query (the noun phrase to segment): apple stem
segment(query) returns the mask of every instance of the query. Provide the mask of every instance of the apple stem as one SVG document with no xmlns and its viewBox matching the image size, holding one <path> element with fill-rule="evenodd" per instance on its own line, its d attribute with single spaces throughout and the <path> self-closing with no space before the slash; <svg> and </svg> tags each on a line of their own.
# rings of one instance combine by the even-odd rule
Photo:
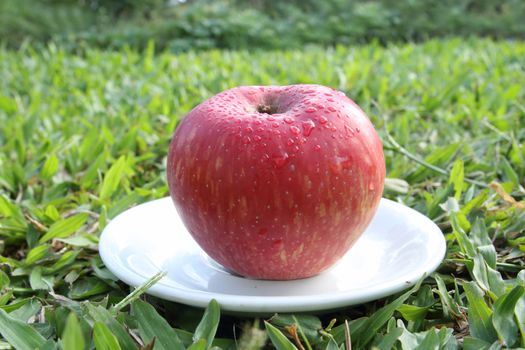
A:
<svg viewBox="0 0 525 350">
<path fill-rule="evenodd" d="M 257 106 L 257 111 L 260 113 L 272 114 L 276 112 L 276 108 L 274 106 L 267 104 L 261 104 Z"/>
</svg>

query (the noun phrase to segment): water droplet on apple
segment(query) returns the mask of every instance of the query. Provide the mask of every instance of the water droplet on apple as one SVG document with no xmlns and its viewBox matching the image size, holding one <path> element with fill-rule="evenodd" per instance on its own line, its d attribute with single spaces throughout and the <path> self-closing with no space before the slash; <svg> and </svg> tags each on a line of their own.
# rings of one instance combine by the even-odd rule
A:
<svg viewBox="0 0 525 350">
<path fill-rule="evenodd" d="M 307 120 L 309 121 L 304 122 L 302 126 L 303 126 L 304 134 L 305 136 L 309 136 L 312 132 L 315 127 L 315 123 L 311 120 Z"/>
<path fill-rule="evenodd" d="M 335 107 L 331 106 L 330 107 L 329 105 L 328 110 L 332 112 L 336 112 L 337 110 Z"/>
<path fill-rule="evenodd" d="M 262 139 L 259 135 L 255 135 L 253 138 L 256 142 L 257 140 L 257 142 L 262 140 Z"/>
<path fill-rule="evenodd" d="M 275 168 L 282 168 L 287 162 L 289 157 L 287 153 L 284 153 L 284 154 L 273 157 L 272 160 L 273 164 Z"/>
<path fill-rule="evenodd" d="M 274 117 L 270 116 L 268 116 L 267 119 L 269 121 L 273 121 L 276 119 Z"/>
<path fill-rule="evenodd" d="M 370 182 L 368 188 L 370 191 L 374 191 L 375 190 L 375 186 L 373 182 Z"/>
<path fill-rule="evenodd" d="M 287 117 L 284 118 L 285 123 L 289 124 L 293 124 L 294 123 L 294 119 L 292 118 L 287 116 Z"/>
<path fill-rule="evenodd" d="M 249 144 L 251 142 L 251 138 L 248 136 L 244 136 L 242 140 L 242 143 L 245 144 Z"/>
<path fill-rule="evenodd" d="M 251 127 L 247 127 L 246 126 L 245 131 L 249 133 L 253 132 L 253 129 Z"/>
<path fill-rule="evenodd" d="M 349 125 L 345 125 L 345 128 L 348 134 L 350 134 L 352 136 L 354 135 L 354 131 Z"/>
<path fill-rule="evenodd" d="M 329 121 L 328 120 L 325 116 L 321 116 L 319 120 L 320 124 L 325 124 Z"/>
<path fill-rule="evenodd" d="M 272 125 L 273 128 L 278 128 L 279 127 L 279 123 L 277 122 L 273 122 Z"/>
<path fill-rule="evenodd" d="M 321 146 L 317 144 L 317 145 L 314 146 L 314 150 L 316 151 L 320 151 L 321 150 Z"/>
<path fill-rule="evenodd" d="M 280 135 L 281 133 L 279 130 L 275 129 L 271 131 L 273 132 L 272 133 L 276 135 Z"/>
<path fill-rule="evenodd" d="M 300 130 L 297 126 L 291 126 L 290 128 L 290 132 L 295 135 L 301 134 L 300 133 L 301 131 Z"/>
<path fill-rule="evenodd" d="M 265 237 L 267 235 L 268 231 L 268 229 L 266 228 L 262 228 L 258 231 L 258 235 L 261 237 Z"/>
<path fill-rule="evenodd" d="M 293 139 L 291 138 L 290 137 L 287 141 L 287 145 L 290 146 L 291 146 L 295 143 Z"/>
<path fill-rule="evenodd" d="M 309 107 L 305 109 L 305 112 L 308 113 L 313 113 L 317 111 L 316 108 L 312 107 Z"/>
<path fill-rule="evenodd" d="M 355 129 L 357 133 L 360 133 L 360 128 L 359 127 L 355 127 L 357 128 Z"/>
</svg>

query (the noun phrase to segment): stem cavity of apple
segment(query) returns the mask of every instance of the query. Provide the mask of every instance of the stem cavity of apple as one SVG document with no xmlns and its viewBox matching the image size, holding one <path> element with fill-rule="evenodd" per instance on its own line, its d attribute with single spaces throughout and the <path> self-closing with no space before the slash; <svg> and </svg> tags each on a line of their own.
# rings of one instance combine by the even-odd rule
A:
<svg viewBox="0 0 525 350">
<path fill-rule="evenodd" d="M 275 114 L 277 111 L 277 106 L 269 104 L 259 104 L 257 107 L 256 111 L 260 113 L 271 114 Z"/>
</svg>

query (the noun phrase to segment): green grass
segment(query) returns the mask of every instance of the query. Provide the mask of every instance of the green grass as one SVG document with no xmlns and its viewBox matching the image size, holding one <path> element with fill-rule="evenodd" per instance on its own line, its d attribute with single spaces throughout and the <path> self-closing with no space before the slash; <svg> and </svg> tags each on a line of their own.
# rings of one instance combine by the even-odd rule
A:
<svg viewBox="0 0 525 350">
<path fill-rule="evenodd" d="M 216 334 L 215 346 L 235 348 L 234 336 L 241 349 L 258 349 L 271 341 L 278 349 L 294 349 L 293 333 L 305 348 L 337 349 L 350 336 L 353 348 L 442 349 L 491 349 L 525 346 L 525 246 L 524 229 L 525 127 L 525 42 L 462 41 L 453 39 L 416 45 L 310 48 L 300 51 L 248 52 L 214 51 L 176 55 L 165 53 L 155 54 L 152 45 L 145 52 L 88 50 L 78 57 L 53 45 L 39 52 L 26 46 L 19 51 L 0 50 L 0 332 L 4 339 L 0 347 L 55 349 L 110 348 L 136 348 L 139 340 L 147 349 L 180 348 L 205 349 Z M 437 272 L 406 293 L 318 317 L 281 315 L 264 321 L 224 316 L 219 320 L 218 306 L 212 302 L 201 320 L 204 311 L 136 294 L 120 303 L 130 292 L 129 287 L 118 281 L 104 266 L 97 252 L 98 235 L 111 219 L 130 206 L 167 195 L 165 160 L 170 136 L 180 118 L 203 99 L 232 86 L 254 84 L 286 84 L 317 83 L 343 90 L 363 107 L 377 127 L 384 142 L 389 179 L 393 178 L 384 195 L 418 210 L 433 219 L 444 231 L 448 246 L 447 257 Z"/>
</svg>

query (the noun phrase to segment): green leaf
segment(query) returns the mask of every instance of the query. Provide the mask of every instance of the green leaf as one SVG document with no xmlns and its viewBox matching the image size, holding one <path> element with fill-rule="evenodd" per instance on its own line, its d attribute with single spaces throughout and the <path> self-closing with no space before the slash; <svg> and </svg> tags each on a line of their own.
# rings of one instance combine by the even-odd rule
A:
<svg viewBox="0 0 525 350">
<path fill-rule="evenodd" d="M 140 336 L 145 343 L 151 342 L 153 338 L 156 338 L 155 349 L 176 350 L 178 349 L 183 350 L 184 346 L 179 338 L 177 334 L 164 318 L 162 318 L 150 304 L 140 300 L 135 300 L 132 304 L 132 312 L 138 326 Z"/>
<path fill-rule="evenodd" d="M 32 349 L 41 348 L 46 343 L 46 339 L 41 335 L 32 327 L 24 322 L 23 322 L 12 317 L 6 312 L 0 308 L 0 334 L 13 346 L 18 349 Z"/>
<path fill-rule="evenodd" d="M 412 321 L 419 320 L 424 318 L 428 311 L 429 307 L 423 307 L 414 305 L 402 304 L 396 311 L 400 312 L 404 319 Z"/>
<path fill-rule="evenodd" d="M 3 289 L 8 287 L 10 283 L 10 279 L 8 275 L 2 270 L 0 268 L 0 291 Z"/>
<path fill-rule="evenodd" d="M 442 278 L 436 273 L 433 276 L 436 281 L 438 288 L 438 294 L 440 298 L 443 308 L 444 318 L 448 318 L 450 314 L 456 318 L 460 318 L 462 314 L 460 308 L 454 300 L 449 294 L 448 290 Z"/>
<path fill-rule="evenodd" d="M 382 350 L 388 350 L 392 349 L 399 338 L 403 333 L 403 328 L 395 328 L 380 338 L 380 341 L 373 347 Z"/>
<path fill-rule="evenodd" d="M 208 305 L 203 316 L 194 333 L 193 338 L 194 342 L 196 342 L 200 339 L 205 339 L 207 344 L 211 345 L 216 333 L 220 319 L 220 306 L 216 300 L 212 299 Z"/>
<path fill-rule="evenodd" d="M 85 340 L 77 316 L 74 312 L 70 312 L 66 324 L 64 331 L 62 335 L 62 348 L 69 350 L 84 350 L 85 344 Z"/>
<path fill-rule="evenodd" d="M 24 216 L 21 210 L 13 203 L 7 198 L 0 194 L 0 215 L 9 218 L 13 217 L 14 218 L 18 221 L 20 222 L 24 222 Z"/>
<path fill-rule="evenodd" d="M 497 300 L 494 305 L 494 312 L 492 322 L 500 340 L 507 346 L 512 347 L 518 339 L 518 326 L 515 321 L 514 316 L 514 311 L 518 301 L 524 293 L 525 288 L 519 285 L 518 285 Z"/>
<path fill-rule="evenodd" d="M 96 350 L 120 350 L 121 348 L 117 339 L 111 332 L 109 328 L 105 324 L 101 322 L 95 322 L 93 329 L 93 338 Z"/>
<path fill-rule="evenodd" d="M 450 171 L 449 184 L 454 185 L 454 199 L 459 200 L 464 187 L 464 163 L 462 159 L 458 157 L 454 163 L 451 172 Z"/>
<path fill-rule="evenodd" d="M 425 161 L 430 164 L 438 166 L 441 166 L 449 161 L 456 153 L 460 145 L 459 143 L 451 143 L 447 145 L 440 147 L 433 147 L 432 153 L 426 157 L 425 156 Z M 409 182 L 414 181 L 420 181 L 424 179 L 428 175 L 430 171 L 428 168 L 421 166 L 414 172 L 409 177 Z"/>
<path fill-rule="evenodd" d="M 66 252 L 62 254 L 58 260 L 50 266 L 45 268 L 44 271 L 47 274 L 54 274 L 61 270 L 62 269 L 74 263 L 79 253 L 79 251 L 66 251 Z"/>
<path fill-rule="evenodd" d="M 335 340 L 332 338 L 330 338 L 328 342 L 326 348 L 325 346 L 325 350 L 339 350 L 339 347 Z"/>
<path fill-rule="evenodd" d="M 31 270 L 30 277 L 30 283 L 31 287 L 35 290 L 50 290 L 52 285 L 48 285 L 42 275 L 42 268 L 41 266 L 37 266 Z"/>
<path fill-rule="evenodd" d="M 412 349 L 416 350 L 428 350 L 432 349 L 439 350 L 440 348 L 440 342 L 437 334 L 434 329 L 430 329 L 432 330 L 427 331 L 425 336 L 422 340 L 418 345 L 417 347 L 413 347 Z"/>
<path fill-rule="evenodd" d="M 33 298 L 19 308 L 9 313 L 10 316 L 23 322 L 28 322 L 29 319 L 37 314 L 42 309 L 42 305 L 40 301 L 34 298 Z"/>
<path fill-rule="evenodd" d="M 453 230 L 459 245 L 463 253 L 465 253 L 468 257 L 472 257 L 476 255 L 476 250 L 474 246 L 465 232 L 461 227 L 458 222 L 456 214 L 450 214 L 450 218 Z"/>
<path fill-rule="evenodd" d="M 98 278 L 88 277 L 79 280 L 75 282 L 73 286 L 68 293 L 68 297 L 75 299 L 83 299 L 106 292 L 109 288 L 109 286 Z"/>
<path fill-rule="evenodd" d="M 106 174 L 102 183 L 100 191 L 100 199 L 105 200 L 109 198 L 116 190 L 121 180 L 124 175 L 124 171 L 126 166 L 126 156 L 121 156 L 111 167 Z"/>
<path fill-rule="evenodd" d="M 53 221 L 57 221 L 60 220 L 60 215 L 57 209 L 54 205 L 48 205 L 45 210 L 45 216 Z"/>
<path fill-rule="evenodd" d="M 55 342 L 51 339 L 50 339 L 46 341 L 41 348 L 37 349 L 40 350 L 57 350 L 58 348 L 58 346 L 56 342 Z"/>
<path fill-rule="evenodd" d="M 519 176 L 513 168 L 509 161 L 505 158 L 501 158 L 501 160 L 499 164 L 499 168 L 503 171 L 505 181 L 510 181 L 513 185 L 516 188 L 520 186 L 520 178 Z"/>
<path fill-rule="evenodd" d="M 134 342 L 131 338 L 124 326 L 115 319 L 115 316 L 103 307 L 101 306 L 96 306 L 90 303 L 86 303 L 81 306 L 84 315 L 88 316 L 95 323 L 104 323 L 108 327 L 112 334 L 114 334 L 123 350 L 136 350 L 137 348 Z"/>
<path fill-rule="evenodd" d="M 492 311 L 484 300 L 484 295 L 481 289 L 477 286 L 475 282 L 466 282 L 462 284 L 468 301 L 468 316 L 470 327 L 470 332 L 473 337 L 479 338 L 490 343 L 494 342 L 497 338 L 497 334 L 492 323 Z"/>
<path fill-rule="evenodd" d="M 270 322 L 265 321 L 265 327 L 268 335 L 272 343 L 276 348 L 278 350 L 297 350 L 296 346 L 278 329 L 269 323 Z"/>
<path fill-rule="evenodd" d="M 517 302 L 514 312 L 520 332 L 521 336 L 521 346 L 525 348 L 525 293 Z M 516 280 L 520 286 L 525 287 L 525 270 L 521 270 L 518 274 Z"/>
<path fill-rule="evenodd" d="M 0 293 L 0 308 L 2 308 L 12 299 L 14 292 L 11 290 L 8 291 L 3 293 Z"/>
<path fill-rule="evenodd" d="M 491 344 L 491 343 L 485 341 L 480 339 L 468 336 L 463 338 L 463 349 L 466 350 L 486 350 L 490 348 Z"/>
<path fill-rule="evenodd" d="M 385 325 L 395 312 L 408 298 L 411 295 L 419 289 L 423 279 L 420 279 L 416 285 L 393 301 L 378 310 L 366 320 L 361 328 L 357 331 L 352 331 L 352 342 L 356 342 L 357 348 L 365 348 L 368 344 L 375 336 L 380 329 Z"/>
<path fill-rule="evenodd" d="M 4 95 L 0 95 L 0 109 L 6 112 L 7 113 L 11 113 L 16 111 L 17 109 L 17 105 L 14 99 Z"/>
<path fill-rule="evenodd" d="M 95 248 L 98 243 L 98 238 L 91 235 L 86 234 L 82 234 L 80 235 L 76 235 L 72 237 L 57 239 L 57 241 L 59 241 L 69 245 L 77 247 L 90 248 Z"/>
<path fill-rule="evenodd" d="M 54 153 L 50 155 L 49 155 L 46 160 L 41 170 L 40 175 L 43 179 L 49 179 L 58 171 L 59 165 L 59 161 L 56 155 Z"/>
<path fill-rule="evenodd" d="M 410 333 L 404 326 L 400 319 L 398 322 L 399 329 L 404 330 L 399 339 L 402 345 L 402 349 L 412 350 L 412 349 L 416 350 L 439 349 L 454 350 L 458 348 L 457 342 L 453 334 L 453 329 L 445 328 L 438 329 L 432 328 L 426 331 L 415 333 Z"/>
<path fill-rule="evenodd" d="M 478 251 L 481 255 L 488 266 L 489 267 L 493 269 L 496 269 L 496 264 L 497 256 L 495 247 L 491 244 L 487 245 L 477 247 Z"/>
<path fill-rule="evenodd" d="M 79 229 L 84 225 L 88 218 L 88 214 L 84 213 L 80 213 L 66 219 L 56 222 L 51 226 L 47 232 L 39 241 L 41 243 L 48 241 L 54 238 L 64 238 L 69 236 L 75 232 Z"/>
<path fill-rule="evenodd" d="M 187 349 L 190 350 L 205 350 L 209 348 L 205 339 L 199 339 L 199 340 L 190 345 Z"/>
<path fill-rule="evenodd" d="M 29 251 L 26 257 L 25 261 L 27 265 L 32 265 L 41 260 L 49 256 L 50 254 L 50 246 L 46 244 L 42 245 L 40 245 L 35 247 Z"/>
<path fill-rule="evenodd" d="M 474 222 L 471 229 L 470 234 L 471 239 L 474 245 L 478 247 L 481 246 L 487 246 L 492 245 L 493 242 L 489 236 L 487 228 L 485 223 L 482 218 L 477 218 Z"/>
<path fill-rule="evenodd" d="M 23 299 L 18 299 L 7 305 L 0 306 L 0 308 L 8 313 L 11 313 L 16 310 L 20 308 L 34 299 L 32 298 L 25 298 Z"/>
</svg>

